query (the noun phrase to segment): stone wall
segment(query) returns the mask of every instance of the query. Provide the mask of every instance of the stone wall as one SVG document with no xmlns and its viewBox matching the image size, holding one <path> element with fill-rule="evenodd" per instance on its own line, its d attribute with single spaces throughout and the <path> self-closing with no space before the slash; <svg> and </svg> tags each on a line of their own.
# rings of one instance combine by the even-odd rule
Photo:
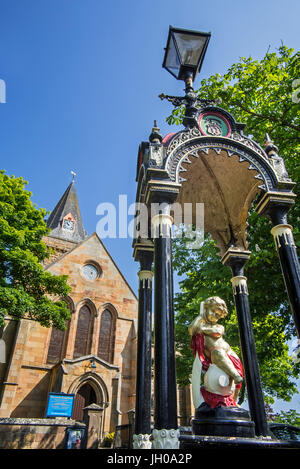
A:
<svg viewBox="0 0 300 469">
<path fill-rule="evenodd" d="M 75 242 L 60 239 L 49 236 L 43 238 L 43 240 L 53 251 L 50 255 L 50 257 L 43 262 L 44 267 L 45 266 L 50 264 L 67 252 L 75 247 L 76 247 L 77 243 Z"/>
<path fill-rule="evenodd" d="M 66 429 L 75 425 L 82 427 L 86 426 L 83 424 L 79 424 L 72 420 L 60 418 L 52 419 L 36 419 L 14 418 L 0 418 L 0 449 L 64 449 L 66 445 Z"/>
</svg>

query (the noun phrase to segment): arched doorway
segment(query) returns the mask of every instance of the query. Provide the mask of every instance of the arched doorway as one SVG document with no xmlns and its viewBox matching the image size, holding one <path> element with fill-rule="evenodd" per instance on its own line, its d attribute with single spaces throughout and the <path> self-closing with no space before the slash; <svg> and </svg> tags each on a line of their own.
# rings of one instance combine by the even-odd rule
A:
<svg viewBox="0 0 300 469">
<path fill-rule="evenodd" d="M 92 404 L 99 404 L 98 399 L 96 393 L 94 389 L 89 383 L 84 383 L 78 390 L 76 394 L 75 399 L 73 413 L 73 419 L 80 421 L 84 420 L 83 419 L 83 409 L 88 406 Z"/>
</svg>

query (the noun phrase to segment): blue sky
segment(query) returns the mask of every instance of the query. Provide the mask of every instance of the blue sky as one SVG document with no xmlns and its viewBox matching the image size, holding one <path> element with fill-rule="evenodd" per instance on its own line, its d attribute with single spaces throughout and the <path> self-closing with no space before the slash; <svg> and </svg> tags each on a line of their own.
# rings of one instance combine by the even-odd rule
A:
<svg viewBox="0 0 300 469">
<path fill-rule="evenodd" d="M 299 50 L 299 2 L 295 0 L 210 1 L 196 0 L 112 0 L 108 2 L 97 0 L 0 0 L 0 78 L 6 82 L 6 104 L 0 104 L 0 151 L 1 165 L 10 175 L 23 176 L 28 182 L 36 205 L 52 210 L 71 180 L 70 170 L 77 172 L 76 184 L 85 227 L 89 233 L 94 232 L 99 218 L 96 214 L 96 206 L 102 202 L 118 203 L 118 194 L 127 194 L 129 204 L 134 202 L 136 189 L 135 176 L 137 151 L 140 141 L 148 139 L 155 118 L 164 135 L 173 130 L 164 122 L 171 110 L 170 104 L 157 98 L 160 93 L 182 94 L 184 85 L 161 68 L 169 25 L 196 30 L 211 31 L 212 36 L 201 72 L 203 78 L 218 72 L 223 73 L 243 55 L 261 59 L 269 47 L 274 50 L 280 46 L 281 41 L 288 46 Z M 131 239 L 106 239 L 104 243 L 135 291 L 137 291 L 137 266 L 132 258 Z"/>
</svg>

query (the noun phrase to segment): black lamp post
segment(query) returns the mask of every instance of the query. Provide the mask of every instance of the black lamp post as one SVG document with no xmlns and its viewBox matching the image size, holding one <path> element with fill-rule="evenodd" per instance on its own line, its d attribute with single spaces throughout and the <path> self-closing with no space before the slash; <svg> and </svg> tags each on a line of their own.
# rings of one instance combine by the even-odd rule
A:
<svg viewBox="0 0 300 469">
<path fill-rule="evenodd" d="M 170 214 L 170 209 L 178 194 L 176 188 L 169 189 L 168 184 L 164 187 L 148 185 L 145 197 L 149 204 L 155 203 L 160 205 L 159 213 L 153 216 L 151 220 L 154 231 L 154 277 L 155 281 L 154 302 L 154 333 L 155 337 L 154 362 L 155 377 L 154 384 L 155 402 L 153 444 L 154 449 L 168 448 L 179 449 L 179 434 L 177 418 L 176 372 L 175 361 L 174 316 L 173 291 L 172 246 L 172 226 L 173 220 Z M 195 94 L 193 88 L 193 81 L 201 66 L 210 37 L 210 33 L 199 33 L 170 27 L 167 45 L 163 65 L 176 79 L 184 80 L 186 84 L 186 95 L 182 97 L 173 97 L 161 95 L 161 99 L 166 98 L 175 105 L 185 104 L 185 112 L 184 125 L 190 128 L 197 125 L 196 115 L 200 101 Z"/>
<path fill-rule="evenodd" d="M 166 99 L 176 106 L 184 104 L 186 108 L 183 124 L 189 128 L 197 126 L 197 122 L 195 118 L 199 106 L 213 104 L 211 101 L 201 99 L 196 96 L 194 92 L 193 85 L 196 75 L 200 72 L 211 35 L 211 33 L 207 33 L 170 27 L 168 39 L 163 63 L 163 67 L 177 79 L 185 81 L 186 86 L 185 91 L 186 93 L 184 97 L 178 97 L 161 94 L 159 97 L 162 99 Z"/>
</svg>

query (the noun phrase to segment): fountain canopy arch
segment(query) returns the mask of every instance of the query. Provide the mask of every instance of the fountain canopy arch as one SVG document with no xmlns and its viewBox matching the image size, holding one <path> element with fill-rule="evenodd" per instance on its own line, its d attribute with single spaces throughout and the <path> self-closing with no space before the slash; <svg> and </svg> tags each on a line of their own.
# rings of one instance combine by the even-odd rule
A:
<svg viewBox="0 0 300 469">
<path fill-rule="evenodd" d="M 247 250 L 247 218 L 254 201 L 261 201 L 267 194 L 282 203 L 293 204 L 295 196 L 292 191 L 294 184 L 289 177 L 282 158 L 278 155 L 276 146 L 268 138 L 265 149 L 243 133 L 245 125 L 236 122 L 231 114 L 217 106 L 207 106 L 197 113 L 198 126 L 185 129 L 162 138 L 157 127 L 153 128 L 148 142 L 142 142 L 139 147 L 137 169 L 137 202 L 145 202 L 149 207 L 151 202 L 160 199 L 162 192 L 173 201 L 180 203 L 184 210 L 184 203 L 191 203 L 193 212 L 193 224 L 196 224 L 196 203 L 204 203 L 204 229 L 211 234 L 217 243 L 222 255 L 231 247 Z"/>
</svg>

